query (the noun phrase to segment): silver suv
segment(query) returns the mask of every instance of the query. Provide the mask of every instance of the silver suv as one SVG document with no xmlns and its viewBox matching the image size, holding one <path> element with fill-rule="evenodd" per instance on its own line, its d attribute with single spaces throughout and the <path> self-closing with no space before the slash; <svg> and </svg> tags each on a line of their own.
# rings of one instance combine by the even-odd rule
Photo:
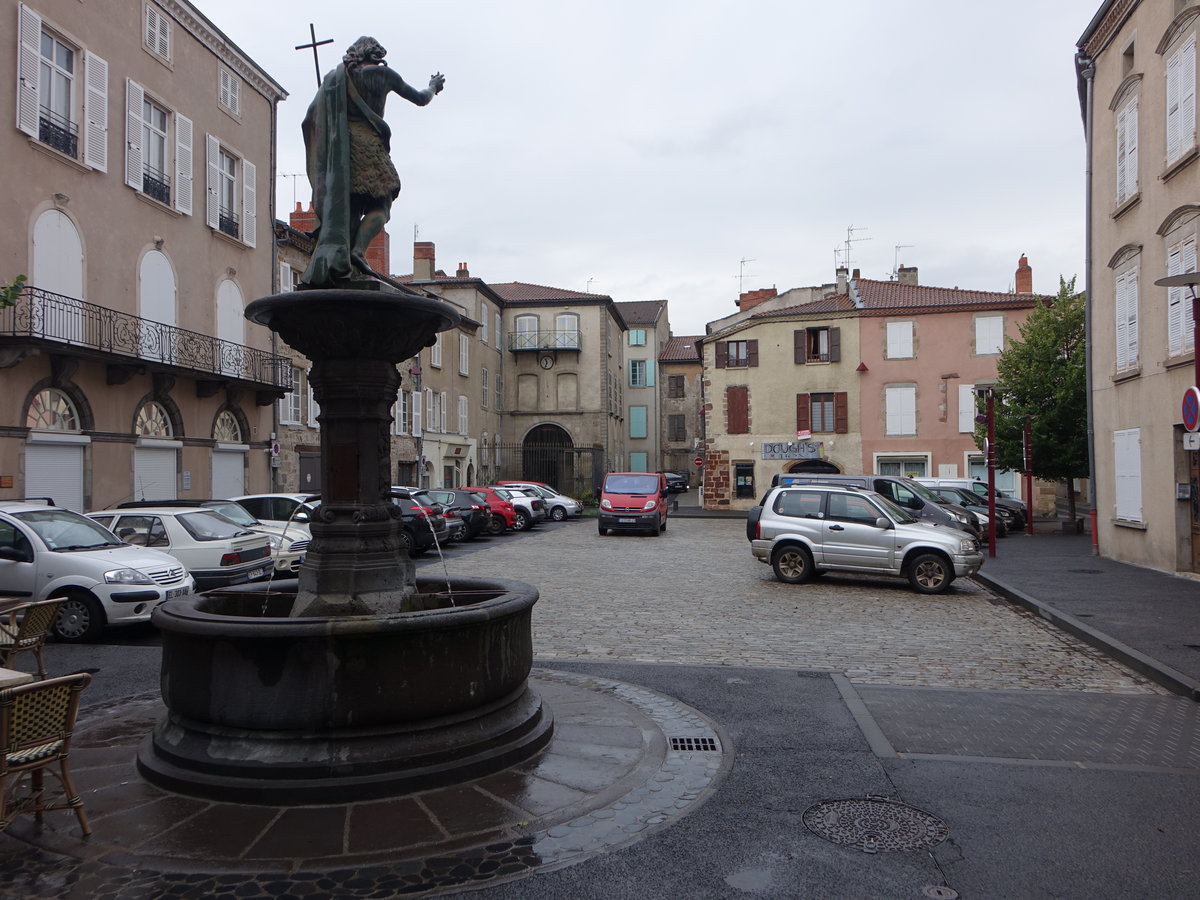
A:
<svg viewBox="0 0 1200 900">
<path fill-rule="evenodd" d="M 907 577 L 912 587 L 920 593 L 934 594 L 946 592 L 956 577 L 975 574 L 984 562 L 977 539 L 953 527 L 923 523 L 893 502 L 875 492 L 854 487 L 811 484 L 771 488 L 760 505 L 750 510 L 746 528 L 754 558 L 771 565 L 778 580 L 793 584 L 805 583 L 820 571 L 846 571 Z"/>
</svg>

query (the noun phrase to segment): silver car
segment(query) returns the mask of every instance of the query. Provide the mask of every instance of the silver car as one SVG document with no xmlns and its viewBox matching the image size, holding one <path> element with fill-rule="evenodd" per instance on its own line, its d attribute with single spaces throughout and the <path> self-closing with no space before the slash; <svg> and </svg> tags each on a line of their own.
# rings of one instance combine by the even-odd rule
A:
<svg viewBox="0 0 1200 900">
<path fill-rule="evenodd" d="M 912 588 L 922 593 L 934 594 L 946 592 L 955 578 L 975 574 L 984 563 L 978 540 L 955 528 L 921 522 L 899 506 L 875 492 L 857 488 L 814 484 L 771 488 L 761 504 L 750 511 L 746 527 L 754 558 L 771 565 L 778 580 L 794 584 L 804 583 L 820 571 L 846 571 L 907 577 Z"/>
</svg>

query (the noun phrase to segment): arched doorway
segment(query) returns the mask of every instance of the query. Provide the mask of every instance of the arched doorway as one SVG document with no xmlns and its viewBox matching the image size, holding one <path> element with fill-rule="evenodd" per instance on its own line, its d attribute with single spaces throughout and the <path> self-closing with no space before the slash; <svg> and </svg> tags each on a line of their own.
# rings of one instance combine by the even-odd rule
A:
<svg viewBox="0 0 1200 900">
<path fill-rule="evenodd" d="M 531 429 L 526 435 L 522 445 L 522 478 L 532 481 L 544 482 L 561 491 L 571 489 L 575 482 L 575 458 L 573 441 L 564 428 L 554 424 L 542 424 Z"/>
<path fill-rule="evenodd" d="M 790 474 L 802 473 L 807 474 L 841 474 L 841 470 L 835 465 L 823 459 L 807 459 L 794 462 L 786 470 Z"/>
</svg>

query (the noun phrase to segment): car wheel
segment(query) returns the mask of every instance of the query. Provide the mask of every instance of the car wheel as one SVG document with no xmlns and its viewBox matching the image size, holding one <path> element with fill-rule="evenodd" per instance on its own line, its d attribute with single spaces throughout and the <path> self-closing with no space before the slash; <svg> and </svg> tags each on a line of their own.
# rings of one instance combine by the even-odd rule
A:
<svg viewBox="0 0 1200 900">
<path fill-rule="evenodd" d="M 550 516 L 553 521 L 560 522 L 567 518 L 567 514 L 565 508 L 561 506 L 556 506 L 552 508 Z"/>
<path fill-rule="evenodd" d="M 908 576 L 911 586 L 920 593 L 937 594 L 946 592 L 954 578 L 954 573 L 946 559 L 936 554 L 926 553 L 918 556 L 910 562 Z"/>
<path fill-rule="evenodd" d="M 517 517 L 514 529 L 518 531 L 524 531 L 529 529 L 532 527 L 532 523 L 530 515 L 522 510 L 517 512 Z"/>
<path fill-rule="evenodd" d="M 60 606 L 51 630 L 57 640 L 67 643 L 79 643 L 93 641 L 98 638 L 105 625 L 106 617 L 99 603 L 92 597 L 73 593 L 67 597 Z"/>
<path fill-rule="evenodd" d="M 503 517 L 495 516 L 489 521 L 488 530 L 489 535 L 494 536 L 502 535 L 506 531 L 506 527 Z"/>
<path fill-rule="evenodd" d="M 409 555 L 413 555 L 414 543 L 412 536 L 407 530 L 401 528 L 399 535 L 398 542 L 401 549 Z"/>
<path fill-rule="evenodd" d="M 772 555 L 772 568 L 778 580 L 790 584 L 802 584 L 813 578 L 814 566 L 810 551 L 805 546 L 790 544 L 779 549 Z"/>
</svg>

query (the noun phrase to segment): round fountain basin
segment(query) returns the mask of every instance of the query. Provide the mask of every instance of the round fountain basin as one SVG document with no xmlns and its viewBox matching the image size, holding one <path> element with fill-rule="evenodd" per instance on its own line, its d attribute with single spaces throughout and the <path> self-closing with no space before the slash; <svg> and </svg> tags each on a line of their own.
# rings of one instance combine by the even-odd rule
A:
<svg viewBox="0 0 1200 900">
<path fill-rule="evenodd" d="M 443 579 L 417 578 L 417 592 L 433 608 L 382 616 L 288 617 L 295 589 L 278 581 L 269 595 L 249 586 L 171 601 L 157 608 L 152 619 L 163 635 L 162 696 L 169 712 L 139 753 L 139 765 L 148 778 L 172 789 L 214 797 L 255 797 L 257 802 L 321 802 L 325 797 L 386 795 L 494 771 L 537 752 L 551 737 L 552 719 L 526 681 L 532 665 L 531 612 L 538 595 L 534 587 L 514 580 L 467 578 Z"/>
</svg>

